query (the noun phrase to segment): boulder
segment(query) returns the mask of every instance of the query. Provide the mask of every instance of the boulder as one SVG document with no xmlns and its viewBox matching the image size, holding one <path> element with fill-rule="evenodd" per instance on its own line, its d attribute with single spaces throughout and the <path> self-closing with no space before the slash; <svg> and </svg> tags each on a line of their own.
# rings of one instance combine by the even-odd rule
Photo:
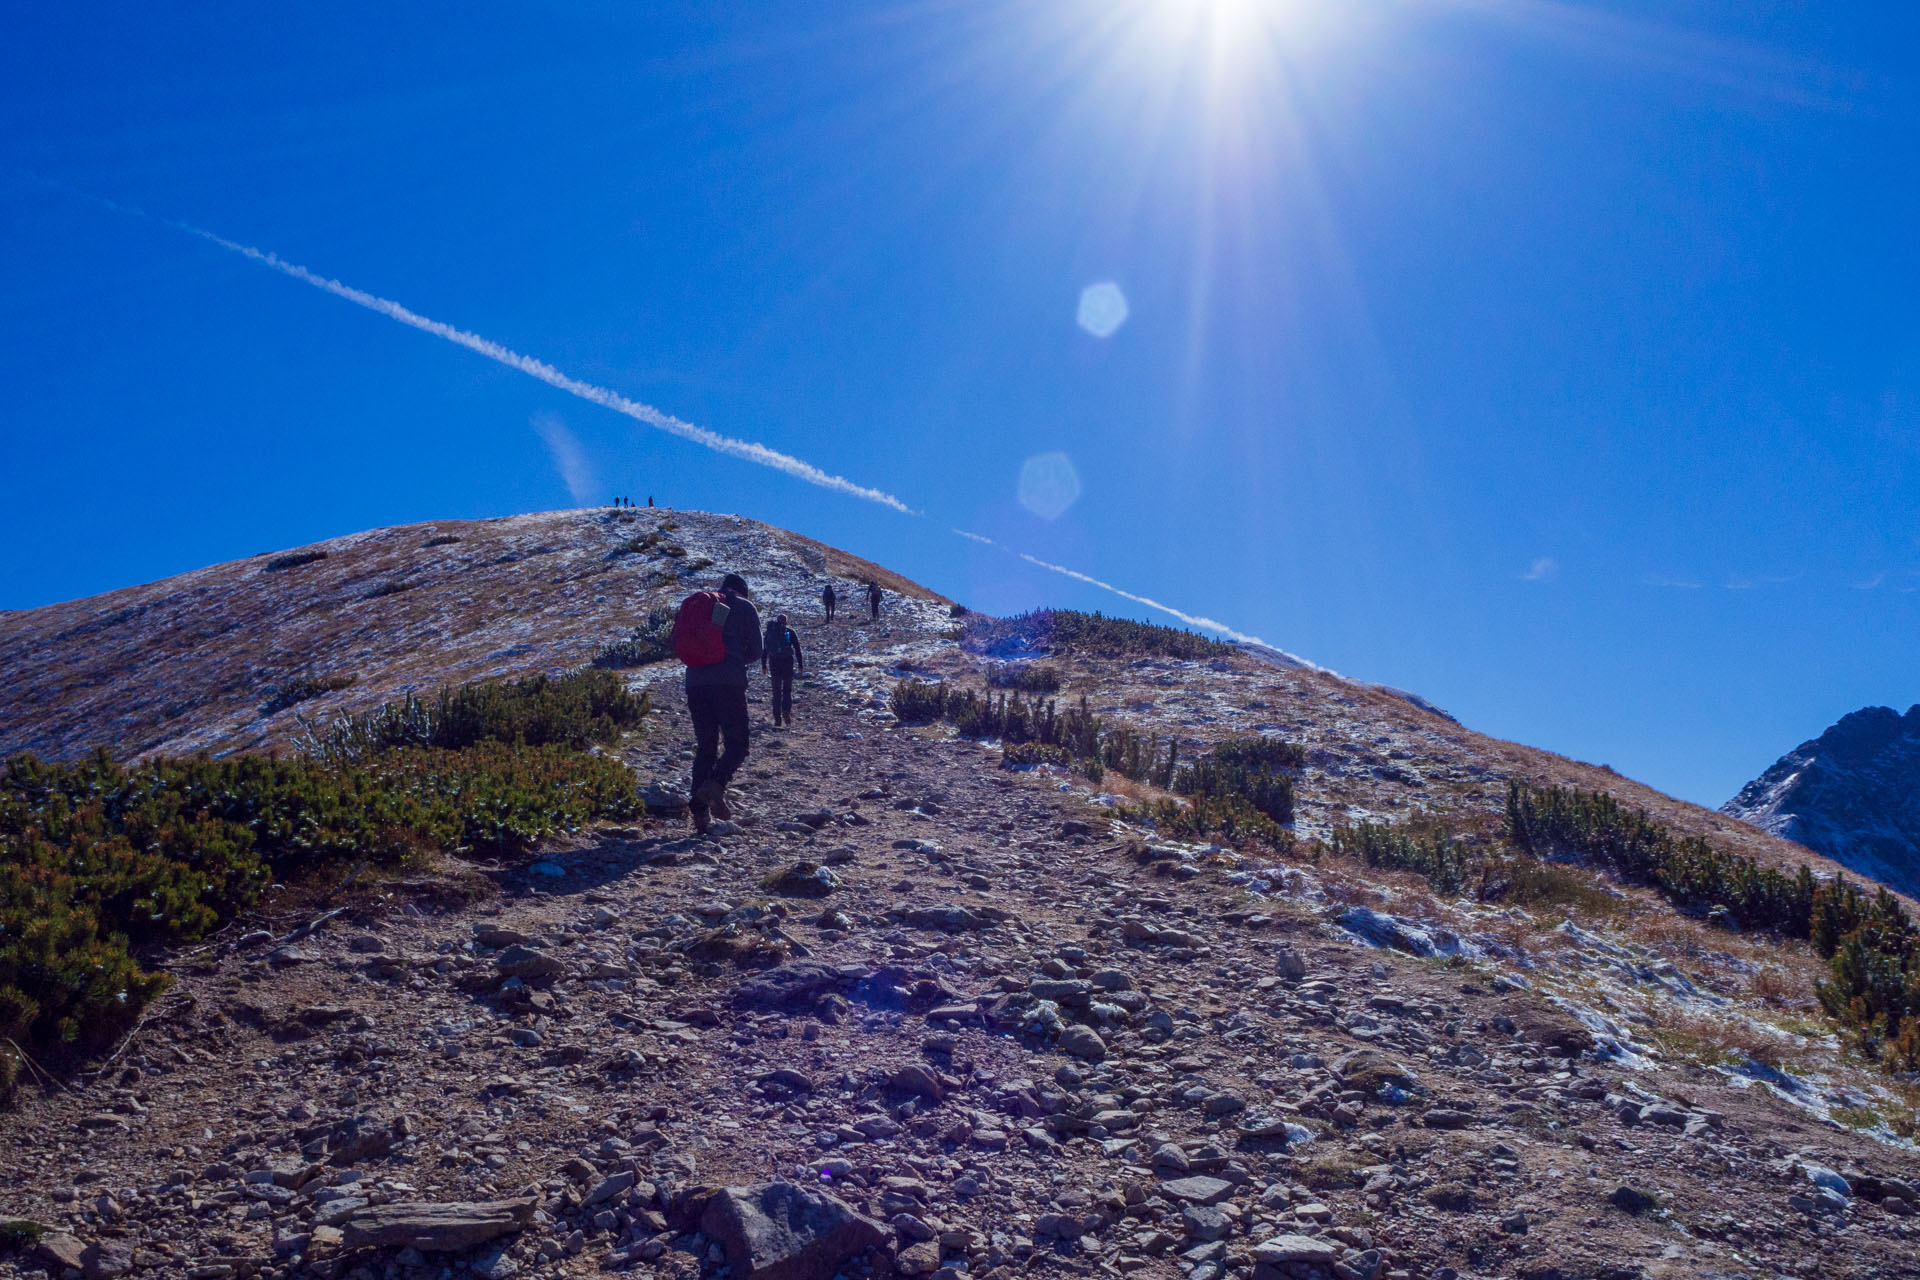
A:
<svg viewBox="0 0 1920 1280">
<path fill-rule="evenodd" d="M 130 1242 L 122 1240 L 106 1240 L 87 1245 L 82 1254 L 81 1267 L 87 1280 L 104 1280 L 129 1274 L 134 1270 L 133 1246 Z"/>
<path fill-rule="evenodd" d="M 56 1276 L 66 1269 L 80 1269 L 83 1265 L 85 1248 L 78 1239 L 67 1233 L 56 1231 L 47 1231 L 35 1241 L 31 1251 L 32 1258 L 50 1269 Z"/>
<path fill-rule="evenodd" d="M 1256 1265 L 1278 1266 L 1298 1263 L 1302 1264 L 1328 1266 L 1338 1258 L 1340 1250 L 1336 1245 L 1327 1241 L 1296 1234 L 1282 1234 L 1271 1237 L 1254 1247 L 1253 1256 Z"/>
<path fill-rule="evenodd" d="M 820 898 L 832 893 L 839 885 L 839 877 L 825 866 L 809 861 L 801 861 L 768 878 L 765 885 L 773 892 L 788 896 Z M 790 824 L 805 832 L 813 829 L 802 824 Z"/>
<path fill-rule="evenodd" d="M 1067 1027 L 1060 1037 L 1060 1047 L 1064 1052 L 1093 1061 L 1103 1060 L 1107 1052 L 1106 1044 L 1096 1032 L 1083 1025 L 1075 1024 Z"/>
<path fill-rule="evenodd" d="M 496 959 L 496 967 L 503 975 L 520 978 L 524 981 L 536 981 L 550 979 L 561 975 L 566 970 L 563 962 L 544 952 L 523 944 L 513 944 L 505 948 Z"/>
<path fill-rule="evenodd" d="M 734 1003 L 750 1007 L 769 1010 L 797 1011 L 813 1007 L 824 996 L 838 991 L 846 981 L 838 969 L 818 962 L 797 962 L 779 965 L 740 985 L 733 994 Z"/>
<path fill-rule="evenodd" d="M 1216 1204 L 1230 1197 L 1233 1191 L 1233 1184 L 1222 1179 L 1203 1175 L 1175 1179 L 1161 1183 L 1158 1189 L 1160 1193 L 1182 1202 L 1204 1205 Z"/>
<path fill-rule="evenodd" d="M 403 1202 L 364 1208 L 342 1225 L 342 1249 L 349 1250 L 364 1248 L 412 1248 L 425 1252 L 446 1252 L 464 1249 L 519 1231 L 530 1221 L 538 1203 L 530 1198 L 490 1202 Z"/>
<path fill-rule="evenodd" d="M 886 1242 L 889 1234 L 883 1224 L 858 1214 L 845 1203 L 824 1192 L 782 1181 L 753 1186 L 723 1188 L 710 1199 L 702 1216 L 699 1228 L 724 1250 L 732 1280 L 829 1280 L 848 1259 Z"/>
</svg>

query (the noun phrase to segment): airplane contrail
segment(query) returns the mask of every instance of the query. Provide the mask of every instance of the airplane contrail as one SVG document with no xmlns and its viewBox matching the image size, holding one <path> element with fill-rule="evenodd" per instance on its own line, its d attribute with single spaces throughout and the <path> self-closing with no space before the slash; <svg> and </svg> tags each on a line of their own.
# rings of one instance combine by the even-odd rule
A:
<svg viewBox="0 0 1920 1280">
<path fill-rule="evenodd" d="M 421 331 L 437 336 L 563 391 L 709 449 L 778 470 L 800 480 L 909 514 L 919 514 L 893 495 L 829 473 L 798 458 L 757 443 L 732 438 L 698 426 L 610 390 L 570 377 L 547 363 L 480 336 L 421 315 L 400 304 L 320 275 L 268 251 L 241 244 L 190 224 L 175 221 L 175 227 L 309 285 Z"/>
<path fill-rule="evenodd" d="M 922 515 L 893 495 L 834 475 L 797 458 L 758 443 L 732 438 L 692 424 L 606 388 L 576 379 L 540 360 L 483 337 L 416 313 L 399 303 L 321 275 L 270 252 L 234 241 L 189 223 L 173 221 L 168 225 L 323 291 L 431 335 L 437 336 L 577 397 L 715 451 L 766 466 L 812 484 L 878 504 L 908 515 Z M 983 536 L 953 527 L 953 534 L 1005 550 L 1036 566 L 1105 591 L 1198 628 L 1213 631 L 1235 641 L 1271 648 L 1265 642 L 1205 616 L 1193 615 L 1077 571 L 1007 547 Z M 121 211 L 139 212 L 105 201 L 101 202 Z"/>
</svg>

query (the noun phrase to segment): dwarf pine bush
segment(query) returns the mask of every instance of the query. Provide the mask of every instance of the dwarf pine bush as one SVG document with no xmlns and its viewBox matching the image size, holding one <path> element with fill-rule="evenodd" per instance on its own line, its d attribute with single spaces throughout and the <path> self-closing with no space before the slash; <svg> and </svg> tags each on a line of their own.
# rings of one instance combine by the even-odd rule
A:
<svg viewBox="0 0 1920 1280">
<path fill-rule="evenodd" d="M 296 677 L 270 689 L 261 709 L 263 714 L 271 715 L 295 705 L 350 687 L 357 682 L 358 676 L 351 674 L 338 673 L 322 676 L 306 676 Z"/>
<path fill-rule="evenodd" d="M 1304 749 L 1295 744 L 1265 737 L 1228 740 L 1217 745 L 1212 752 L 1179 769 L 1172 779 L 1171 789 L 1184 796 L 1237 797 L 1282 826 L 1292 821 L 1294 810 L 1294 784 L 1286 770 L 1304 765 Z"/>
<path fill-rule="evenodd" d="M 1182 659 L 1223 658 L 1237 653 L 1235 647 L 1185 630 L 1069 610 L 1040 610 L 1000 620 L 973 613 L 966 620 L 965 642 L 971 649 L 998 654 L 1068 652 L 1111 657 L 1161 656 Z"/>
<path fill-rule="evenodd" d="M 360 761 L 395 747 L 422 746 L 456 749 L 487 741 L 529 746 L 562 745 L 578 750 L 617 742 L 622 733 L 637 729 L 651 709 L 648 694 L 633 695 L 610 672 L 589 670 L 558 677 L 536 675 L 512 682 L 492 681 L 441 689 L 433 702 L 410 696 L 368 712 L 343 716 L 327 728 L 304 734 L 296 744 L 306 753 L 334 762 Z"/>
<path fill-rule="evenodd" d="M 1019 663 L 1003 663 L 990 668 L 986 674 L 989 687 L 1016 690 L 1032 694 L 1057 694 L 1064 685 L 1064 676 L 1059 668 L 1051 665 Z"/>
<path fill-rule="evenodd" d="M 1829 976 L 1816 990 L 1823 1009 L 1854 1033 L 1862 1048 L 1892 1070 L 1920 1071 L 1920 937 L 1897 897 L 1883 887 L 1871 896 L 1842 877 L 1821 883 L 1805 865 L 1792 874 L 1716 849 L 1699 837 L 1678 837 L 1643 811 L 1630 810 L 1605 793 L 1511 783 L 1508 802 L 1508 832 L 1514 846 L 1540 856 L 1567 851 L 1598 861 L 1622 879 L 1652 886 L 1681 907 L 1696 913 L 1722 915 L 1741 928 L 1760 928 L 1808 941 L 1828 963 Z"/>
<path fill-rule="evenodd" d="M 591 665 L 604 669 L 622 669 L 648 665 L 674 657 L 671 638 L 675 617 L 673 609 L 660 608 L 650 611 L 644 621 L 630 631 L 627 636 L 606 646 L 595 655 Z"/>
<path fill-rule="evenodd" d="M 139 965 L 137 948 L 191 943 L 254 904 L 267 883 L 310 875 L 350 859 L 396 865 L 432 848 L 467 848 L 507 854 L 596 819 L 628 820 L 639 812 L 636 778 L 622 762 L 581 748 L 611 741 L 640 722 L 649 706 L 603 672 L 556 679 L 541 678 L 444 690 L 436 703 L 408 700 L 339 723 L 316 740 L 309 755 L 159 758 L 126 768 L 104 751 L 76 764 L 53 764 L 22 755 L 0 767 L 0 1037 L 52 1054 L 89 1053 L 124 1032 L 167 980 Z"/>
<path fill-rule="evenodd" d="M 263 567 L 270 572 L 280 572 L 328 558 L 330 553 L 324 550 L 308 550 L 288 553 L 270 558 Z"/>
<path fill-rule="evenodd" d="M 1364 823 L 1334 828 L 1327 844 L 1336 855 L 1361 861 L 1369 867 L 1413 872 L 1424 877 L 1436 893 L 1458 895 L 1468 886 L 1471 859 L 1467 847 L 1446 832 L 1438 830 L 1418 831 L 1401 824 Z"/>
</svg>

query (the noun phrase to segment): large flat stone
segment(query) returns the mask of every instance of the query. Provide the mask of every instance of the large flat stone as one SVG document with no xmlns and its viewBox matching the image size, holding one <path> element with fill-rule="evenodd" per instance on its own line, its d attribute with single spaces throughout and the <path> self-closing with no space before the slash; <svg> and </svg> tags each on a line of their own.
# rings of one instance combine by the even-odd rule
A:
<svg viewBox="0 0 1920 1280">
<path fill-rule="evenodd" d="M 360 1211 L 342 1226 L 342 1248 L 349 1250 L 361 1248 L 413 1248 L 426 1252 L 443 1252 L 464 1249 L 521 1230 L 532 1217 L 537 1203 L 530 1198 L 495 1202 L 401 1203 L 373 1206 Z"/>
<path fill-rule="evenodd" d="M 1296 1234 L 1282 1234 L 1263 1241 L 1254 1248 L 1253 1255 L 1256 1264 L 1274 1265 L 1296 1263 L 1325 1265 L 1337 1260 L 1341 1250 L 1329 1242 Z"/>
<path fill-rule="evenodd" d="M 1201 1175 L 1195 1175 L 1161 1183 L 1158 1189 L 1161 1193 L 1184 1202 L 1205 1205 L 1213 1205 L 1230 1197 L 1235 1185 L 1222 1179 Z"/>
</svg>

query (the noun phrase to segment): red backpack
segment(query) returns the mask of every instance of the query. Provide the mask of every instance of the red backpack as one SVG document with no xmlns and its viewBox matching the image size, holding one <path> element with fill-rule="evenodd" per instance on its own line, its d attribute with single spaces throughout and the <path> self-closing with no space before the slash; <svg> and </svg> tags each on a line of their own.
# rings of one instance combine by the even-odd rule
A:
<svg viewBox="0 0 1920 1280">
<path fill-rule="evenodd" d="M 722 662 L 727 654 L 722 626 L 715 621 L 716 610 L 728 609 L 722 593 L 713 591 L 697 591 L 686 597 L 679 606 L 671 636 L 672 647 L 676 657 L 688 667 L 708 667 Z"/>
</svg>

